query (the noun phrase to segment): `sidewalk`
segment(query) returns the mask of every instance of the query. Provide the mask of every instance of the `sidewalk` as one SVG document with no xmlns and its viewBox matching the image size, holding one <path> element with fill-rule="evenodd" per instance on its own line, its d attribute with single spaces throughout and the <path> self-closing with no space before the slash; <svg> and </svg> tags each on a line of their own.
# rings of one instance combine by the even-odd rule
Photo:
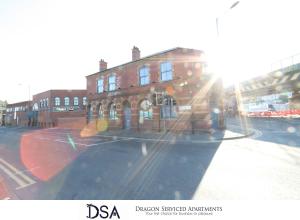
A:
<svg viewBox="0 0 300 220">
<path fill-rule="evenodd" d="M 249 133 L 244 133 L 241 128 L 233 126 L 229 126 L 229 128 L 224 130 L 213 130 L 209 133 L 202 132 L 194 134 L 188 133 L 183 133 L 161 132 L 138 132 L 125 130 L 111 131 L 106 131 L 97 134 L 100 136 L 104 136 L 117 138 L 132 139 L 149 140 L 153 141 L 153 140 L 170 142 L 174 141 L 179 142 L 205 143 L 214 142 L 220 142 L 226 140 L 230 140 L 243 138 L 248 137 L 254 134 L 254 130 L 249 130 Z"/>
</svg>

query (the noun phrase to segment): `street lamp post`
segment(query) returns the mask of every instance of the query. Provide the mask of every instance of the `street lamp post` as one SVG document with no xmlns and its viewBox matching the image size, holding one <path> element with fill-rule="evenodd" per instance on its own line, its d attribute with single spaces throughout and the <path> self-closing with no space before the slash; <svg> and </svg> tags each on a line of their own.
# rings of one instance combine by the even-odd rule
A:
<svg viewBox="0 0 300 220">
<path fill-rule="evenodd" d="M 239 1 L 237 1 L 231 5 L 231 7 L 226 10 L 223 14 L 223 15 L 216 18 L 216 26 L 217 36 L 219 37 L 220 36 L 219 33 L 219 19 L 227 13 L 227 12 L 235 7 L 239 4 Z"/>
<path fill-rule="evenodd" d="M 225 124 L 224 109 L 223 94 L 223 90 L 222 92 L 220 104 L 219 119 L 219 128 L 223 129 L 225 128 Z M 229 10 L 231 10 L 239 4 L 239 1 L 235 1 L 222 15 L 222 16 L 216 17 L 216 30 L 218 41 L 220 37 L 219 26 L 219 21 L 221 17 L 225 15 Z M 222 88 L 223 84 L 222 81 L 220 81 L 220 85 Z"/>
</svg>

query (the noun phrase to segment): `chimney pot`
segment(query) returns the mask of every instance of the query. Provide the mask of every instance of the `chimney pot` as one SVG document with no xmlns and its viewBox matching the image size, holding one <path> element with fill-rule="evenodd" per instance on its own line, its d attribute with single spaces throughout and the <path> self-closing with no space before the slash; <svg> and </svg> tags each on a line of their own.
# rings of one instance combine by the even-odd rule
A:
<svg viewBox="0 0 300 220">
<path fill-rule="evenodd" d="M 140 51 L 138 47 L 134 46 L 132 50 L 132 61 L 139 60 L 140 58 Z"/>
<path fill-rule="evenodd" d="M 99 62 L 99 70 L 100 72 L 106 70 L 107 68 L 107 62 L 105 62 L 102 58 Z"/>
</svg>

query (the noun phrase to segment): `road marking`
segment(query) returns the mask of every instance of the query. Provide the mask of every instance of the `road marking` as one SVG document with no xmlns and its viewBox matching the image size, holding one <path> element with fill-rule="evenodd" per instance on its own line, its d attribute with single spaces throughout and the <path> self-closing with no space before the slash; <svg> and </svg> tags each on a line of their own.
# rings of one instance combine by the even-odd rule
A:
<svg viewBox="0 0 300 220">
<path fill-rule="evenodd" d="M 15 175 L 8 169 L 1 164 L 0 165 L 0 169 L 2 170 L 11 178 L 21 187 L 23 187 L 27 185 L 22 179 L 20 179 Z"/>
<path fill-rule="evenodd" d="M 177 139 L 177 137 L 176 136 L 172 137 L 169 139 L 158 139 L 150 138 L 132 137 L 119 136 L 101 135 L 97 135 L 95 136 L 111 137 L 116 138 L 120 138 L 120 140 L 128 140 L 143 141 L 160 142 L 174 142 L 187 143 L 185 142 L 192 143 L 217 143 L 222 141 L 224 140 L 210 140 L 206 141 L 190 140 L 183 140 Z"/>
<path fill-rule="evenodd" d="M 90 138 L 75 137 L 75 139 L 79 140 L 90 141 L 97 141 L 97 137 L 109 138 L 113 138 L 115 140 L 97 143 L 89 144 L 74 142 L 76 144 L 85 146 L 89 147 L 90 146 L 94 146 L 103 144 L 108 143 L 116 142 L 115 138 L 117 138 L 123 140 L 147 141 L 162 142 L 176 142 L 187 143 L 185 142 L 194 143 L 218 143 L 223 141 L 232 140 L 230 139 L 220 139 L 200 140 L 183 140 L 179 138 L 179 140 L 176 136 L 164 138 L 160 138 L 162 137 L 155 138 L 131 137 L 126 136 L 110 135 L 97 134 Z M 57 134 L 61 135 L 65 134 L 69 135 L 71 133 L 69 132 L 52 132 L 43 130 L 38 134 L 43 135 L 57 135 Z M 62 139 L 56 139 L 53 141 L 64 143 L 69 143 L 69 142 Z M 260 131 L 253 129 L 249 129 L 255 132 L 257 136 L 261 136 L 261 132 L 258 132 Z M 40 137 L 41 140 L 47 140 L 46 138 Z M 239 127 L 237 126 L 231 125 L 231 126 L 235 127 Z M 101 139 L 98 141 L 102 141 Z M 243 135 L 240 136 L 243 137 Z"/>
<path fill-rule="evenodd" d="M 57 139 L 53 141 L 56 141 L 54 142 L 68 143 L 68 144 L 71 142 L 60 139 Z M 74 142 L 74 144 L 86 146 L 89 146 L 86 144 Z"/>
<path fill-rule="evenodd" d="M 18 184 L 17 190 L 23 188 L 24 188 L 33 184 L 36 183 L 36 182 L 27 176 L 19 170 L 1 158 L 0 159 L 0 169 L 4 172 Z"/>
<path fill-rule="evenodd" d="M 132 137 L 121 136 L 113 135 L 112 135 L 97 135 L 95 136 L 103 137 L 118 138 L 122 139 L 122 140 L 126 139 L 124 140 L 137 140 L 152 141 L 158 141 L 167 142 L 171 142 L 172 140 L 159 139 L 149 138 Z"/>
<path fill-rule="evenodd" d="M 87 147 L 100 145 L 110 143 L 119 142 L 121 139 L 118 140 L 115 140 L 103 142 L 101 142 L 93 144 L 87 145 Z M 123 140 L 122 141 L 127 140 L 129 140 L 133 138 L 128 138 L 126 139 L 122 139 Z"/>
</svg>

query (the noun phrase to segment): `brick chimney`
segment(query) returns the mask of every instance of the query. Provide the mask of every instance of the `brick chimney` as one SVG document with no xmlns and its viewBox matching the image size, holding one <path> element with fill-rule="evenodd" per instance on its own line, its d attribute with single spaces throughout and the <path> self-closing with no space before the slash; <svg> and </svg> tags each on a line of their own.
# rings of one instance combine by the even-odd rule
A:
<svg viewBox="0 0 300 220">
<path fill-rule="evenodd" d="M 107 62 L 105 62 L 102 58 L 99 62 L 99 70 L 100 72 L 107 69 Z"/>
<path fill-rule="evenodd" d="M 134 61 L 140 59 L 140 51 L 138 47 L 134 46 L 132 50 L 132 61 Z"/>
</svg>

